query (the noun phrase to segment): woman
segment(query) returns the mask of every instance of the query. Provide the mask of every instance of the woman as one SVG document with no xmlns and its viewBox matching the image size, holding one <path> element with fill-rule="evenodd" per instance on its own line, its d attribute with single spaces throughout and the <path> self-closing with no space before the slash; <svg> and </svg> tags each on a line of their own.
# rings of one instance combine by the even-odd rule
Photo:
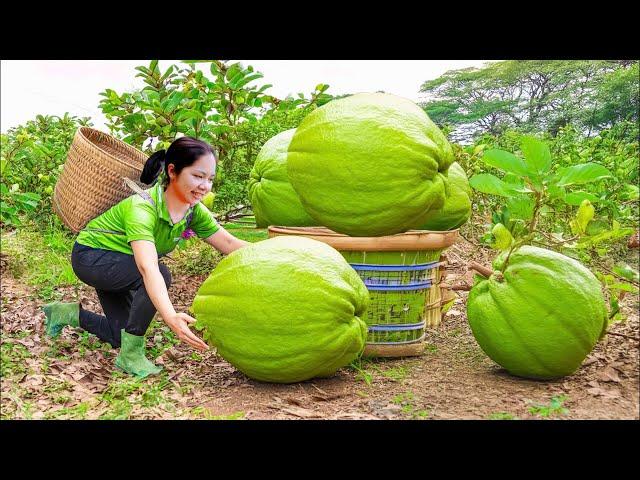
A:
<svg viewBox="0 0 640 480">
<path fill-rule="evenodd" d="M 172 279 L 168 268 L 158 261 L 160 257 L 172 251 L 181 238 L 189 235 L 189 229 L 224 255 L 249 244 L 233 236 L 217 224 L 211 212 L 199 202 L 211 189 L 217 162 L 213 149 L 205 142 L 189 137 L 181 137 L 173 142 L 166 151 L 161 150 L 153 154 L 146 162 L 140 179 L 145 184 L 155 184 L 149 189 L 125 199 L 88 223 L 78 236 L 72 252 L 72 266 L 79 279 L 95 288 L 105 316 L 84 310 L 79 303 L 64 303 L 56 302 L 44 306 L 46 332 L 52 337 L 57 337 L 65 325 L 83 328 L 120 350 L 114 365 L 127 372 L 140 377 L 158 373 L 161 369 L 145 357 L 144 335 L 157 311 L 179 339 L 199 350 L 205 350 L 208 346 L 188 328 L 195 320 L 190 315 L 175 310 L 167 293 Z"/>
</svg>

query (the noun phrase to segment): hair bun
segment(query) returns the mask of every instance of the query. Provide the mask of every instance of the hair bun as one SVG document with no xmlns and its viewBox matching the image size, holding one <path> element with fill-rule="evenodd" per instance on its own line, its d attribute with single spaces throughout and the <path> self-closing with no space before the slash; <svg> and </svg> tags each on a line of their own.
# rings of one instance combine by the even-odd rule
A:
<svg viewBox="0 0 640 480">
<path fill-rule="evenodd" d="M 166 152 L 166 150 L 162 149 L 153 153 L 147 160 L 144 165 L 143 170 L 140 176 L 140 181 L 145 184 L 150 185 L 154 183 L 160 174 L 164 167 Z"/>
</svg>

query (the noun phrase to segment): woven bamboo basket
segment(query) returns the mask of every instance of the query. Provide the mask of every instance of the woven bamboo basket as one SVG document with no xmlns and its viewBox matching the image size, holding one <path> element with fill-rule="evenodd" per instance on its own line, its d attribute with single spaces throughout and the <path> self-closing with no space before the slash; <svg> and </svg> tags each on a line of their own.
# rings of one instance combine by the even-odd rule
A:
<svg viewBox="0 0 640 480">
<path fill-rule="evenodd" d="M 62 171 L 55 186 L 53 197 L 53 209 L 67 227 L 76 233 L 83 229 L 88 222 L 133 193 L 125 179 L 130 180 L 142 188 L 148 187 L 138 181 L 147 157 L 143 152 L 103 132 L 87 127 L 80 127 L 75 134 Z"/>
<path fill-rule="evenodd" d="M 364 319 L 369 328 L 364 356 L 395 357 L 420 355 L 424 353 L 426 327 L 436 327 L 441 321 L 441 300 L 440 285 L 444 263 L 440 261 L 442 252 L 456 241 L 458 234 L 457 230 L 444 232 L 413 230 L 396 235 L 377 237 L 352 237 L 334 232 L 323 227 L 289 227 L 269 226 L 268 231 L 269 237 L 284 235 L 302 236 L 324 242 L 338 250 L 363 280 L 370 293 L 370 304 Z"/>
</svg>

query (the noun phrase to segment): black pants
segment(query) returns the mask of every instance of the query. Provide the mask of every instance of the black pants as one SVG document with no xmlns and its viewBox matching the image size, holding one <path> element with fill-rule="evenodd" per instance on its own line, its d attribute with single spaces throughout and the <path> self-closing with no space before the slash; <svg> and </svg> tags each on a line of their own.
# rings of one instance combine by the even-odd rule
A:
<svg viewBox="0 0 640 480">
<path fill-rule="evenodd" d="M 79 322 L 80 327 L 98 336 L 101 340 L 109 343 L 115 348 L 119 347 L 121 342 L 121 328 L 131 335 L 143 336 L 157 311 L 146 291 L 143 280 L 132 255 L 84 246 L 76 242 L 73 247 L 71 260 L 74 272 L 81 281 L 95 288 L 106 317 L 80 308 Z M 165 264 L 159 263 L 159 268 L 168 288 L 171 283 L 171 275 Z"/>
</svg>

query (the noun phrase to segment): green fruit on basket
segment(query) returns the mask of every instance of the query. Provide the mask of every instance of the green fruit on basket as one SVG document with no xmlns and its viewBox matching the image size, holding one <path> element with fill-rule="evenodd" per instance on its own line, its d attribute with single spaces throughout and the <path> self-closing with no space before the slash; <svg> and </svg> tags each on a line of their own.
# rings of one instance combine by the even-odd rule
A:
<svg viewBox="0 0 640 480">
<path fill-rule="evenodd" d="M 443 207 L 445 199 L 446 172 L 454 159 L 452 148 L 445 136 L 421 108 L 410 100 L 390 94 L 366 93 L 331 101 L 310 113 L 299 125 L 289 145 L 287 163 L 288 176 L 305 209 L 318 223 L 334 231 L 352 236 L 382 236 L 395 234 L 423 225 L 430 211 Z"/>
</svg>

